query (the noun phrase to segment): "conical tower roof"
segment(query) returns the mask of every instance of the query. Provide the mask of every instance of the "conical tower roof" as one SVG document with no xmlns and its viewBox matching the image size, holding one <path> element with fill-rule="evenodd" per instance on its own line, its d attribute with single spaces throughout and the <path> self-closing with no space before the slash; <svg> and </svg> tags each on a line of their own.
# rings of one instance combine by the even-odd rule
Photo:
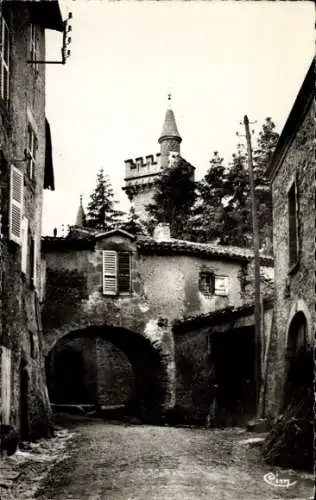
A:
<svg viewBox="0 0 316 500">
<path fill-rule="evenodd" d="M 169 107 L 166 112 L 165 117 L 165 118 L 162 130 L 160 137 L 158 141 L 159 143 L 166 139 L 173 138 L 178 139 L 179 142 L 183 141 L 182 140 L 177 127 L 173 110 Z"/>
<path fill-rule="evenodd" d="M 80 203 L 77 214 L 76 219 L 75 225 L 81 227 L 83 227 L 85 224 L 85 220 L 86 218 L 82 202 L 83 198 L 81 194 L 80 199 Z"/>
</svg>

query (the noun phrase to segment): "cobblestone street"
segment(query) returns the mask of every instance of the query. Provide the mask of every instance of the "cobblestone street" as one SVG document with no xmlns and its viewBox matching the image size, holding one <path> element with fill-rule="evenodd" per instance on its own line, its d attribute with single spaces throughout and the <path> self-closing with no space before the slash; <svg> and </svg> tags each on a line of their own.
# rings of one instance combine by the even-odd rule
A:
<svg viewBox="0 0 316 500">
<path fill-rule="evenodd" d="M 140 499 L 175 500 L 207 499 L 218 500 L 241 500 L 306 499 L 313 498 L 313 475 L 291 471 L 284 471 L 269 467 L 260 463 L 258 446 L 252 447 L 249 441 L 258 436 L 247 433 L 242 429 L 208 430 L 204 429 L 178 428 L 108 423 L 98 420 L 91 421 L 77 418 L 72 420 L 70 427 L 78 434 L 72 445 L 68 458 L 56 465 L 50 472 L 37 496 L 41 500 L 57 499 L 62 500 Z M 263 477 L 269 473 L 270 480 L 276 477 L 287 479 L 290 486 L 277 486 L 266 482 Z"/>
</svg>

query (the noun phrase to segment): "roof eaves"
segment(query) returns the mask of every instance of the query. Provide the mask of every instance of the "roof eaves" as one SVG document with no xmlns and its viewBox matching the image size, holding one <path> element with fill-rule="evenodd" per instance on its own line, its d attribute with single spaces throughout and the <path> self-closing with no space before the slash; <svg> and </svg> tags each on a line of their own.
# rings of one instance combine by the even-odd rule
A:
<svg viewBox="0 0 316 500">
<path fill-rule="evenodd" d="M 272 181 L 276 174 L 286 154 L 296 135 L 298 129 L 310 107 L 315 94 L 315 59 L 314 57 L 307 73 L 295 100 L 289 115 L 280 136 L 275 150 L 266 171 L 267 176 L 271 179 L 269 180 Z"/>
</svg>

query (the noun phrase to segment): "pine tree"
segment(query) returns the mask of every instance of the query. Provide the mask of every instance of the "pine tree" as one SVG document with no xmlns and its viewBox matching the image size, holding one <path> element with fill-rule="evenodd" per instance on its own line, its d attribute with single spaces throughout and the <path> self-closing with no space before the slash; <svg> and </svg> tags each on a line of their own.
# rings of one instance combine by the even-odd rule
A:
<svg viewBox="0 0 316 500">
<path fill-rule="evenodd" d="M 163 171 L 156 185 L 152 203 L 146 207 L 149 217 L 148 227 L 151 232 L 153 228 L 158 222 L 169 222 L 172 237 L 177 238 L 187 238 L 186 225 L 196 198 L 196 186 L 193 176 L 193 168 L 190 164 L 180 157 L 178 157 L 173 165 Z"/>
<path fill-rule="evenodd" d="M 261 189 L 256 188 L 256 201 L 259 223 L 261 245 L 267 245 L 272 247 L 272 195 L 268 180 L 266 177 L 266 170 L 279 138 L 279 134 L 275 130 L 275 125 L 269 116 L 262 125 L 262 129 L 259 134 L 253 157 L 254 161 L 254 167 L 255 185 L 260 187 Z"/>
<path fill-rule="evenodd" d="M 104 230 L 108 230 L 112 229 L 119 224 L 121 215 L 123 213 L 115 209 L 116 202 L 114 199 L 114 195 L 110 180 L 108 175 L 104 175 L 104 171 L 102 168 L 97 174 L 96 187 L 90 197 L 90 201 L 87 208 L 87 215 L 86 226 L 97 229 Z"/>
<path fill-rule="evenodd" d="M 221 244 L 233 245 L 245 247 L 249 246 L 251 242 L 252 229 L 251 216 L 251 203 L 249 191 L 249 178 L 246 166 L 246 156 L 244 146 L 238 145 L 237 153 L 232 155 L 232 160 L 224 176 L 223 182 L 225 195 L 223 201 L 223 223 L 222 232 L 220 240 Z"/>
<path fill-rule="evenodd" d="M 222 158 L 216 150 L 210 161 L 210 167 L 202 180 L 197 183 L 197 192 L 198 196 L 187 226 L 187 231 L 191 240 L 202 242 L 210 242 L 218 239 L 222 233 L 223 227 L 223 207 L 222 202 L 224 195 L 224 188 L 223 181 L 225 169 Z"/>
</svg>

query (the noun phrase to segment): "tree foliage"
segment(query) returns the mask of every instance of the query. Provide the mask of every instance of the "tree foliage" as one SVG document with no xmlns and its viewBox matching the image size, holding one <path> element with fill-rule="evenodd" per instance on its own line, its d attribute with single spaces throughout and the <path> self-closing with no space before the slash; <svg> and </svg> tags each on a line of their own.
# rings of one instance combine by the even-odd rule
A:
<svg viewBox="0 0 316 500">
<path fill-rule="evenodd" d="M 134 207 L 131 207 L 126 221 L 122 223 L 121 228 L 126 231 L 135 236 L 148 236 L 148 231 L 146 225 L 142 222 L 140 218 L 136 213 Z"/>
<path fill-rule="evenodd" d="M 196 185 L 194 180 L 193 167 L 181 157 L 177 157 L 173 165 L 163 171 L 162 174 L 157 182 L 153 199 L 153 203 L 149 204 L 146 209 L 149 216 L 148 227 L 151 232 L 153 228 L 158 222 L 169 222 L 171 234 L 173 238 L 187 238 L 186 225 L 196 198 Z"/>
<path fill-rule="evenodd" d="M 190 239 L 202 242 L 216 241 L 221 244 L 249 247 L 252 243 L 252 212 L 247 159 L 247 155 L 245 147 L 239 144 L 236 152 L 232 156 L 231 162 L 225 167 L 223 159 L 216 151 L 210 161 L 210 167 L 203 179 L 197 184 L 198 192 L 198 197 L 187 224 Z M 266 118 L 258 137 L 253 153 L 253 162 L 256 191 L 255 197 L 259 224 L 261 247 L 272 241 L 272 206 L 271 193 L 265 173 L 279 136 L 275 130 L 275 126 L 271 118 Z"/>
<path fill-rule="evenodd" d="M 87 208 L 86 226 L 97 229 L 104 230 L 108 230 L 112 229 L 119 224 L 122 213 L 115 208 L 117 202 L 114 199 L 114 195 L 109 176 L 104 174 L 104 170 L 102 169 L 97 173 L 96 186 L 93 192 L 90 196 L 90 201 Z"/>
</svg>

